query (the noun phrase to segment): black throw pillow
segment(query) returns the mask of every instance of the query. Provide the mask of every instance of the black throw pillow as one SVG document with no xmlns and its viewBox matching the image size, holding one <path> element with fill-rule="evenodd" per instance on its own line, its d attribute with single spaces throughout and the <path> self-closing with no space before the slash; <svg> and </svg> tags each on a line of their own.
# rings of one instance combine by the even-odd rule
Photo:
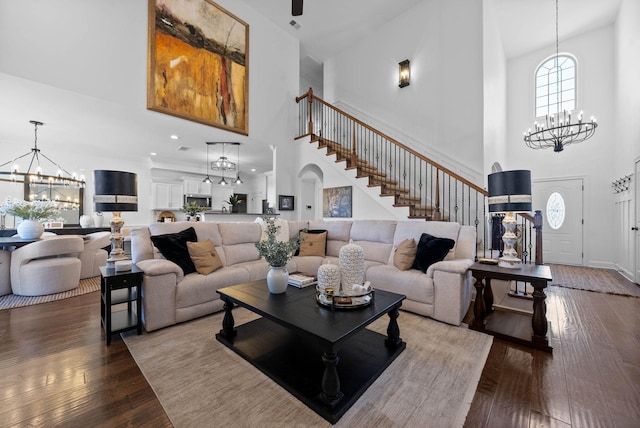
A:
<svg viewBox="0 0 640 428">
<path fill-rule="evenodd" d="M 177 233 L 150 236 L 152 241 L 165 258 L 177 264 L 183 271 L 185 275 L 196 272 L 195 266 L 190 256 L 186 242 L 197 242 L 197 236 L 194 228 L 192 227 Z"/>
<path fill-rule="evenodd" d="M 416 257 L 412 268 L 420 270 L 425 273 L 430 265 L 443 260 L 446 256 L 449 250 L 452 249 L 455 244 L 454 240 L 446 238 L 438 238 L 426 233 L 423 233 L 420 238 L 417 248 Z"/>
</svg>

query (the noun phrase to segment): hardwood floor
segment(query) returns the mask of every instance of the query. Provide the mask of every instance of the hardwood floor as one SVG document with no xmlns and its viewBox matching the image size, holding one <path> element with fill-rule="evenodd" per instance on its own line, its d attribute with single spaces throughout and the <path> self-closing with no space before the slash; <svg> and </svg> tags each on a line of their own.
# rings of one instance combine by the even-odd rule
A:
<svg viewBox="0 0 640 428">
<path fill-rule="evenodd" d="M 547 293 L 548 316 L 551 326 L 552 355 L 495 339 L 464 427 L 637 427 L 640 416 L 640 299 L 550 286 Z M 0 312 L 0 427 L 45 426 L 99 427 L 129 426 L 170 427 L 171 423 L 121 339 L 116 334 L 110 347 L 105 346 L 100 324 L 99 292 L 60 301 Z"/>
<path fill-rule="evenodd" d="M 106 346 L 101 332 L 99 291 L 55 302 L 20 308 L 0 311 L 0 427 L 50 427 L 54 426 L 77 427 L 118 427 L 122 426 L 151 427 L 171 427 L 170 422 L 156 397 L 121 339 L 115 334 L 111 346 Z"/>
</svg>

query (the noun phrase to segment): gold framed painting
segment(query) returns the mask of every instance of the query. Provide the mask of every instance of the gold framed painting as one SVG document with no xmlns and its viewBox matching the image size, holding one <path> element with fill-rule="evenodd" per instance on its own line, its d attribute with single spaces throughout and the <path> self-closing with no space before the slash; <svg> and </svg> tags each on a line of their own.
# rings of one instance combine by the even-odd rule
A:
<svg viewBox="0 0 640 428">
<path fill-rule="evenodd" d="M 210 0 L 149 0 L 148 45 L 147 108 L 156 111 L 242 134 L 248 136 L 248 119 L 249 25 Z"/>
</svg>

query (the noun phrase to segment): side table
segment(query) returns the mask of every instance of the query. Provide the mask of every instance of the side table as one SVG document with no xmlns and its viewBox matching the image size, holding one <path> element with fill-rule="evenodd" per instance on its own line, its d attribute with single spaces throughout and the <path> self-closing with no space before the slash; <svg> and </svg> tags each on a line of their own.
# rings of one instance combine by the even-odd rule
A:
<svg viewBox="0 0 640 428">
<path fill-rule="evenodd" d="M 552 279 L 550 266 L 524 264 L 519 268 L 515 269 L 505 268 L 487 264 L 475 263 L 470 269 L 475 280 L 476 296 L 474 304 L 474 319 L 469 328 L 483 332 L 526 346 L 552 352 L 552 348 L 548 341 L 548 323 L 546 315 L 546 295 L 543 290 Z M 491 279 L 530 282 L 534 289 L 533 296 L 533 314 L 529 320 L 529 315 L 501 310 L 493 307 L 493 296 L 491 285 Z"/>
<path fill-rule="evenodd" d="M 112 334 L 130 330 L 136 328 L 138 335 L 142 334 L 142 308 L 140 296 L 140 288 L 143 277 L 143 272 L 134 265 L 130 271 L 123 271 L 117 272 L 114 268 L 100 267 L 101 279 L 101 322 L 105 333 L 106 345 L 110 345 Z M 112 306 L 126 303 L 126 309 L 118 310 L 114 311 Z M 132 306 L 135 301 L 135 310 Z"/>
</svg>

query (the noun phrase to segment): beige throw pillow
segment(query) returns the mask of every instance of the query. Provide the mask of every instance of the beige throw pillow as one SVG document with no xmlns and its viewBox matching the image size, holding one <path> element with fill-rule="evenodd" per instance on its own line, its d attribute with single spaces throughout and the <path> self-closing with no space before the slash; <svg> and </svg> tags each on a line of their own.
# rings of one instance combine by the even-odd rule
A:
<svg viewBox="0 0 640 428">
<path fill-rule="evenodd" d="M 319 256 L 324 257 L 326 250 L 327 231 L 320 233 L 307 233 L 301 230 L 300 237 L 302 241 L 300 244 L 299 256 Z"/>
<path fill-rule="evenodd" d="M 204 240 L 206 241 L 194 242 L 187 242 L 189 254 L 199 274 L 206 275 L 222 267 L 223 265 L 211 240 Z"/>
<path fill-rule="evenodd" d="M 416 255 L 417 249 L 417 244 L 414 238 L 406 239 L 401 242 L 396 249 L 394 255 L 394 264 L 398 269 L 403 270 L 408 270 L 413 266 Z"/>
</svg>

